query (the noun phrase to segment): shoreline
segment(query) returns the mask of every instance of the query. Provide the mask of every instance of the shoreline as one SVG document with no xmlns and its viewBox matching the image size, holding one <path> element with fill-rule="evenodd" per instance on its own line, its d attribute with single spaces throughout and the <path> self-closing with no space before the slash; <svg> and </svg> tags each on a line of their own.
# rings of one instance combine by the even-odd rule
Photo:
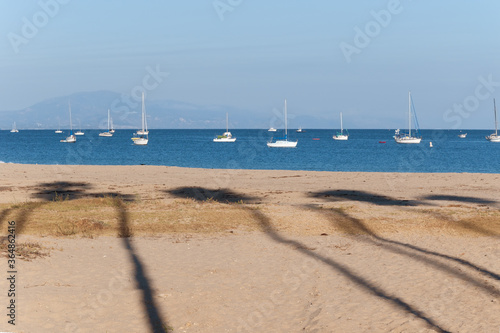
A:
<svg viewBox="0 0 500 333">
<path fill-rule="evenodd" d="M 299 169 L 301 170 L 287 169 L 259 169 L 215 168 L 204 168 L 196 167 L 174 166 L 165 165 L 143 164 L 132 164 L 128 165 L 112 164 L 49 164 L 6 162 L 0 160 L 0 165 L 5 164 L 5 165 L 34 166 L 57 167 L 61 168 L 64 167 L 164 167 L 169 168 L 192 169 L 204 170 L 223 171 L 233 170 L 238 171 L 263 171 L 304 172 L 327 173 L 359 173 L 363 174 L 367 173 L 382 174 L 470 174 L 475 175 L 479 174 L 490 175 L 500 175 L 500 171 L 496 173 L 461 172 L 414 172 L 374 171 L 337 171 L 315 170 L 307 170 Z"/>
</svg>

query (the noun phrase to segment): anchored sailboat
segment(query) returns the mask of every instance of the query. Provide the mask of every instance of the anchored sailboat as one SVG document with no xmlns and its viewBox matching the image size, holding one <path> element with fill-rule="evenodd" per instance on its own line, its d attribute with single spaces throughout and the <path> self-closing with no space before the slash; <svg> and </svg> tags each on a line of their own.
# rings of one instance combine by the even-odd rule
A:
<svg viewBox="0 0 500 333">
<path fill-rule="evenodd" d="M 281 138 L 276 138 L 276 142 L 273 142 L 273 137 L 267 144 L 268 147 L 287 148 L 293 148 L 297 146 L 298 141 L 288 141 L 287 134 L 287 107 L 286 98 L 285 101 L 284 111 L 285 125 L 285 136 Z"/>
<path fill-rule="evenodd" d="M 349 135 L 346 129 L 347 134 L 344 134 L 343 131 L 343 125 L 342 112 L 340 112 L 341 129 L 340 133 L 338 133 L 335 135 L 333 137 L 334 140 L 348 140 L 348 137 Z"/>
<path fill-rule="evenodd" d="M 70 125 L 70 135 L 64 140 L 60 140 L 60 142 L 72 143 L 76 142 L 76 137 L 73 133 L 72 128 L 72 122 L 71 111 L 71 107 L 70 102 L 68 103 L 69 107 Z"/>
<path fill-rule="evenodd" d="M 54 132 L 58 134 L 62 133 L 64 132 L 60 129 L 61 125 L 60 127 L 60 121 L 58 116 L 58 129 Z"/>
<path fill-rule="evenodd" d="M 221 135 L 220 135 L 213 139 L 213 142 L 235 142 L 237 138 L 233 138 L 231 133 L 228 130 L 228 113 L 226 113 L 226 132 Z"/>
<path fill-rule="evenodd" d="M 148 135 L 149 131 L 147 129 L 146 113 L 144 99 L 144 91 L 142 94 L 142 129 L 136 132 L 134 137 L 131 139 L 133 140 L 135 145 L 147 145 L 148 143 Z"/>
<path fill-rule="evenodd" d="M 500 137 L 498 134 L 498 126 L 497 115 L 495 99 L 494 100 L 494 106 L 495 124 L 495 133 L 491 134 L 488 136 L 486 136 L 486 139 L 491 142 L 500 142 Z"/>
<path fill-rule="evenodd" d="M 103 132 L 99 134 L 99 136 L 106 137 L 112 137 L 113 135 L 110 131 L 110 111 L 108 108 L 108 130 L 107 132 Z"/>
<path fill-rule="evenodd" d="M 16 127 L 16 122 L 14 122 L 13 125 L 12 130 L 9 132 L 13 133 L 17 133 L 19 132 L 17 128 Z"/>
<path fill-rule="evenodd" d="M 83 130 L 82 132 L 81 129 L 81 123 L 79 119 L 78 118 L 80 130 L 77 131 L 76 130 L 75 135 L 83 136 L 84 134 Z"/>
<path fill-rule="evenodd" d="M 398 129 L 396 130 L 394 138 L 397 143 L 404 144 L 416 144 L 420 143 L 422 138 L 419 136 L 412 136 L 411 130 L 412 126 L 412 109 L 413 111 L 413 115 L 415 118 L 416 127 L 415 129 L 416 135 L 419 135 L 418 123 L 413 105 L 411 97 L 411 92 L 409 92 L 409 97 L 408 120 L 408 134 L 400 134 L 400 130 Z"/>
</svg>

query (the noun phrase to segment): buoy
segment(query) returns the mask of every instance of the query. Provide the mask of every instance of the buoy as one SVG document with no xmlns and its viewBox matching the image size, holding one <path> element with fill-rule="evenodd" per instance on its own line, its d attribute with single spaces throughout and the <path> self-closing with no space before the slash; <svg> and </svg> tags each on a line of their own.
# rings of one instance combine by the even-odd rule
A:
<svg viewBox="0 0 500 333">
<path fill-rule="evenodd" d="M 321 140 L 318 138 L 313 138 L 313 140 Z"/>
<path fill-rule="evenodd" d="M 379 141 L 379 143 L 386 143 L 386 141 Z"/>
<path fill-rule="evenodd" d="M 433 147 L 433 145 L 431 141 L 429 144 L 429 147 Z"/>
</svg>

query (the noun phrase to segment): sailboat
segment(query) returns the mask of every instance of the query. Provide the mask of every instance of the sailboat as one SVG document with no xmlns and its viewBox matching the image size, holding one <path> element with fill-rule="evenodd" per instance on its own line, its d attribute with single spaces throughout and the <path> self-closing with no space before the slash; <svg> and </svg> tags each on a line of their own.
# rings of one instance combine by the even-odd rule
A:
<svg viewBox="0 0 500 333">
<path fill-rule="evenodd" d="M 221 135 L 220 135 L 213 139 L 213 142 L 235 142 L 237 138 L 233 138 L 231 133 L 228 130 L 228 113 L 226 113 L 226 132 Z"/>
<path fill-rule="evenodd" d="M 111 116 L 110 119 L 110 128 L 109 132 L 111 133 L 115 133 L 114 127 L 113 124 L 113 120 Z"/>
<path fill-rule="evenodd" d="M 495 124 L 495 133 L 491 134 L 488 136 L 486 136 L 486 139 L 491 142 L 500 142 L 500 137 L 498 134 L 498 128 L 497 115 L 495 99 L 494 100 L 494 106 Z"/>
<path fill-rule="evenodd" d="M 112 137 L 113 135 L 114 134 L 110 133 L 110 111 L 108 108 L 108 131 L 106 132 L 99 133 L 99 136 L 106 137 Z"/>
<path fill-rule="evenodd" d="M 147 145 L 148 143 L 148 134 L 146 116 L 145 106 L 144 99 L 144 91 L 142 94 L 142 129 L 136 132 L 134 137 L 132 139 L 135 145 Z"/>
<path fill-rule="evenodd" d="M 419 136 L 418 123 L 415 112 L 414 107 L 412 108 L 412 104 L 413 105 L 411 97 L 411 92 L 409 92 L 409 97 L 408 120 L 408 134 L 400 134 L 400 130 L 398 129 L 396 130 L 394 138 L 397 143 L 404 144 L 416 144 L 420 143 L 422 138 L 416 136 L 412 136 L 411 130 L 412 122 L 411 123 L 412 115 L 412 109 L 413 109 L 413 114 L 415 118 L 416 126 L 415 134 Z"/>
<path fill-rule="evenodd" d="M 288 141 L 287 132 L 287 107 L 286 98 L 285 101 L 284 111 L 285 125 L 285 136 L 281 138 L 276 138 L 276 142 L 273 142 L 273 137 L 267 144 L 268 147 L 287 148 L 295 148 L 297 145 L 298 141 Z"/>
<path fill-rule="evenodd" d="M 83 136 L 84 134 L 83 130 L 82 132 L 81 129 L 81 123 L 79 119 L 79 124 L 80 130 L 76 131 L 75 134 L 76 135 Z"/>
<path fill-rule="evenodd" d="M 348 140 L 348 137 L 349 135 L 346 129 L 347 134 L 343 134 L 343 126 L 342 111 L 340 114 L 341 127 L 341 131 L 335 135 L 333 137 L 334 140 Z"/>
<path fill-rule="evenodd" d="M 16 122 L 14 122 L 13 125 L 12 130 L 9 132 L 13 133 L 17 133 L 19 132 L 16 127 Z"/>
<path fill-rule="evenodd" d="M 464 133 L 460 132 L 458 136 L 460 138 L 466 138 L 467 134 L 468 133 Z"/>
<path fill-rule="evenodd" d="M 60 142 L 72 143 L 76 142 L 76 137 L 73 133 L 72 128 L 71 108 L 70 102 L 69 104 L 68 102 L 69 106 L 70 124 L 70 135 L 64 140 L 60 140 Z"/>
<path fill-rule="evenodd" d="M 58 134 L 63 133 L 62 129 L 61 131 L 60 128 L 60 121 L 58 116 L 58 125 L 59 125 L 57 130 L 54 132 Z"/>
<path fill-rule="evenodd" d="M 138 135 L 148 135 L 149 133 L 149 131 L 147 129 L 147 120 L 146 113 L 144 105 L 144 93 L 142 93 L 142 129 L 137 131 L 135 134 Z"/>
</svg>

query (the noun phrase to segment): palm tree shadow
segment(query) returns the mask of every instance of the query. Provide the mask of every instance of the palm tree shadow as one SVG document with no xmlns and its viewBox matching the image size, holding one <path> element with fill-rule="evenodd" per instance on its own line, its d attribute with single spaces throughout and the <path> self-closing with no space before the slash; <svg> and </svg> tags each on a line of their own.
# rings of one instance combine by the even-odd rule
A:
<svg viewBox="0 0 500 333">
<path fill-rule="evenodd" d="M 498 201 L 487 199 L 475 197 L 468 196 L 446 195 L 428 195 L 421 198 L 422 200 L 441 201 L 451 201 L 469 203 L 476 203 L 488 205 L 493 205 L 498 204 Z"/>
<path fill-rule="evenodd" d="M 212 200 L 221 203 L 245 203 L 249 204 L 257 201 L 257 197 L 248 196 L 237 193 L 228 189 L 211 189 L 199 187 L 179 187 L 179 188 L 163 191 L 167 194 L 169 194 L 179 198 L 192 199 L 198 201 L 202 201 Z"/>
<path fill-rule="evenodd" d="M 74 200 L 87 198 L 108 197 L 113 198 L 115 208 L 118 214 L 119 224 L 118 236 L 123 239 L 123 244 L 129 255 L 135 271 L 134 276 L 137 286 L 142 292 L 142 304 L 149 320 L 149 324 L 151 332 L 168 332 L 169 326 L 166 320 L 163 319 L 154 300 L 154 293 L 150 286 L 150 282 L 145 269 L 130 240 L 131 232 L 129 221 L 129 217 L 124 202 L 134 202 L 134 196 L 130 195 L 124 195 L 114 192 L 109 192 L 89 193 L 88 191 L 92 189 L 92 185 L 88 183 L 64 182 L 54 182 L 50 183 L 40 183 L 34 187 L 39 190 L 33 194 L 32 197 L 43 201 L 31 204 L 30 208 L 21 210 L 16 222 L 18 234 L 22 231 L 31 213 L 37 208 L 52 201 L 59 200 Z M 3 214 L 9 213 L 5 211 Z"/>
<path fill-rule="evenodd" d="M 493 200 L 467 196 L 443 195 L 431 195 L 423 197 L 422 196 L 422 200 L 441 201 L 449 201 L 465 203 L 473 203 L 482 205 L 493 206 L 498 205 L 498 202 Z M 482 234 L 486 236 L 500 237 L 500 232 L 493 230 L 481 227 L 476 224 L 462 220 L 458 223 L 452 221 L 449 217 L 442 214 L 430 213 L 435 216 L 435 217 L 450 221 L 457 227 L 475 232 Z"/>
<path fill-rule="evenodd" d="M 388 293 L 381 288 L 374 285 L 364 278 L 355 274 L 347 267 L 331 259 L 316 253 L 309 249 L 306 245 L 294 240 L 288 239 L 280 234 L 273 226 L 268 217 L 260 211 L 249 207 L 241 206 L 243 210 L 248 211 L 268 237 L 278 243 L 290 245 L 298 251 L 307 256 L 318 260 L 328 266 L 335 271 L 340 273 L 364 290 L 388 302 L 397 308 L 409 313 L 426 322 L 432 328 L 440 332 L 449 332 L 441 327 L 432 319 L 411 305 L 399 298 Z M 182 198 L 190 198 L 199 201 L 204 201 L 209 198 L 220 203 L 227 203 L 227 198 L 232 198 L 238 202 L 251 203 L 254 199 L 227 189 L 221 189 L 213 190 L 197 187 L 181 187 L 176 189 L 164 192 Z M 207 192 L 210 196 L 203 195 Z"/>
<path fill-rule="evenodd" d="M 352 234 L 356 234 L 367 235 L 371 237 L 362 239 L 363 241 L 377 245 L 382 245 L 385 250 L 422 262 L 474 285 L 498 297 L 500 296 L 500 291 L 494 287 L 480 279 L 476 279 L 469 274 L 457 268 L 447 265 L 441 263 L 428 257 L 431 256 L 444 259 L 448 261 L 456 263 L 471 269 L 487 277 L 500 281 L 500 275 L 463 259 L 432 251 L 413 245 L 385 238 L 379 235 L 360 220 L 347 214 L 340 209 L 334 209 L 326 211 L 310 205 L 305 206 L 321 213 L 334 225 L 339 227 L 345 232 Z"/>
<path fill-rule="evenodd" d="M 415 206 L 428 205 L 425 202 L 417 200 L 396 199 L 391 197 L 369 192 L 356 190 L 350 190 L 341 189 L 337 190 L 332 190 L 319 192 L 309 193 L 309 196 L 315 198 L 320 198 L 324 200 L 335 201 L 354 201 L 365 202 L 374 204 L 382 206 Z"/>
<path fill-rule="evenodd" d="M 119 237 L 122 238 L 124 246 L 128 252 L 135 269 L 135 279 L 138 287 L 142 292 L 143 302 L 149 321 L 151 332 L 168 332 L 168 325 L 164 324 L 166 321 L 162 317 L 158 310 L 154 297 L 154 291 L 151 289 L 149 279 L 141 261 L 137 255 L 133 245 L 130 240 L 131 234 L 129 223 L 129 217 L 127 211 L 121 198 L 116 198 L 114 201 L 119 217 Z"/>
</svg>

